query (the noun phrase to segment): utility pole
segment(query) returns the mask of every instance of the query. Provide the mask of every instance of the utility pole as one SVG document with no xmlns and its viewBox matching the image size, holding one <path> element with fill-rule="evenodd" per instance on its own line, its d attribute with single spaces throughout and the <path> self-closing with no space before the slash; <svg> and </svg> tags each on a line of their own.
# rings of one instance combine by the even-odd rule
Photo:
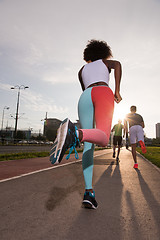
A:
<svg viewBox="0 0 160 240">
<path fill-rule="evenodd" d="M 17 131 L 18 117 L 19 103 L 20 94 L 20 90 L 22 89 L 26 90 L 24 89 L 29 88 L 28 86 L 20 85 L 21 86 L 17 85 L 13 87 L 10 88 L 13 89 L 18 89 L 17 105 L 16 111 L 15 126 L 14 137 L 14 141 L 17 137 Z"/>
<path fill-rule="evenodd" d="M 2 119 L 1 131 L 3 131 L 3 127 L 4 115 L 4 111 L 5 109 L 9 110 L 9 107 L 6 106 L 3 108 Z"/>
</svg>

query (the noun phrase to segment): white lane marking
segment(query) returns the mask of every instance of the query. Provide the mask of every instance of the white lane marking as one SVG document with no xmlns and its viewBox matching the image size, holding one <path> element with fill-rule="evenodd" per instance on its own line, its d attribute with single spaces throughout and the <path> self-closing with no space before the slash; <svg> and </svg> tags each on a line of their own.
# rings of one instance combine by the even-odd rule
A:
<svg viewBox="0 0 160 240">
<path fill-rule="evenodd" d="M 31 175 L 37 173 L 39 173 L 45 171 L 52 170 L 52 169 L 66 166 L 72 164 L 82 161 L 82 159 L 74 161 L 73 162 L 65 163 L 61 165 L 56 165 L 52 167 L 47 168 L 38 170 L 31 172 L 23 174 L 9 178 L 4 179 L 0 180 L 0 183 L 16 179 L 26 176 Z M 105 153 L 97 155 L 93 156 L 95 157 L 98 157 L 99 156 L 107 154 Z"/>
</svg>

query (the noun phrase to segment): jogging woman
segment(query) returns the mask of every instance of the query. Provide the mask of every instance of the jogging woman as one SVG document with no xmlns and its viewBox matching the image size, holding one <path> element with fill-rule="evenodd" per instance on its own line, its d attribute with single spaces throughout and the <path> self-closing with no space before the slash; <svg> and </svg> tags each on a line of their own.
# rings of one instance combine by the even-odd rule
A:
<svg viewBox="0 0 160 240">
<path fill-rule="evenodd" d="M 85 183 L 85 192 L 83 202 L 84 207 L 96 209 L 98 205 L 95 199 L 95 193 L 92 186 L 93 168 L 93 163 L 94 143 L 103 147 L 108 145 L 110 134 L 115 100 L 118 104 L 122 99 L 120 93 L 121 69 L 120 61 L 110 60 L 112 53 L 110 48 L 105 41 L 90 40 L 84 50 L 83 56 L 87 64 L 82 67 L 79 72 L 79 79 L 83 92 L 79 100 L 78 107 L 78 111 L 81 129 L 77 129 L 71 121 L 67 118 L 61 124 L 57 132 L 57 137 L 52 147 L 50 155 L 50 160 L 53 164 L 61 161 L 67 149 L 70 148 L 70 153 L 80 142 L 84 142 L 84 148 L 82 160 L 83 172 Z M 112 69 L 114 69 L 115 85 L 115 94 L 109 87 L 109 75 Z"/>
</svg>

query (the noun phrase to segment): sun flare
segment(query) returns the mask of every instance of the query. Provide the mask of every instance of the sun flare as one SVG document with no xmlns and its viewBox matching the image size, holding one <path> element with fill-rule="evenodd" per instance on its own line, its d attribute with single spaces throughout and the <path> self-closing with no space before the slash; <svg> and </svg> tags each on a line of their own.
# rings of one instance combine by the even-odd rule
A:
<svg viewBox="0 0 160 240">
<path fill-rule="evenodd" d="M 119 122 L 118 121 L 120 118 L 122 121 L 122 125 L 124 122 L 124 120 L 127 113 L 129 113 L 129 107 L 125 105 L 125 106 L 119 104 L 115 105 L 115 107 L 113 117 L 112 125 L 113 125 Z"/>
</svg>

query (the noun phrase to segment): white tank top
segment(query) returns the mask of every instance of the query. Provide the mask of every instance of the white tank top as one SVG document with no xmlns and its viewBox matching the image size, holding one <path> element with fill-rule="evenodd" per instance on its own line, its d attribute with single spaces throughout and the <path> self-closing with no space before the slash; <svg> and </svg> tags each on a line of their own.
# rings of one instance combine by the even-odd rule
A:
<svg viewBox="0 0 160 240">
<path fill-rule="evenodd" d="M 94 83 L 100 82 L 104 82 L 108 84 L 109 86 L 109 72 L 107 66 L 103 63 L 102 59 L 100 59 L 93 62 L 86 64 L 82 70 L 82 78 L 85 89 L 90 85 Z"/>
</svg>

